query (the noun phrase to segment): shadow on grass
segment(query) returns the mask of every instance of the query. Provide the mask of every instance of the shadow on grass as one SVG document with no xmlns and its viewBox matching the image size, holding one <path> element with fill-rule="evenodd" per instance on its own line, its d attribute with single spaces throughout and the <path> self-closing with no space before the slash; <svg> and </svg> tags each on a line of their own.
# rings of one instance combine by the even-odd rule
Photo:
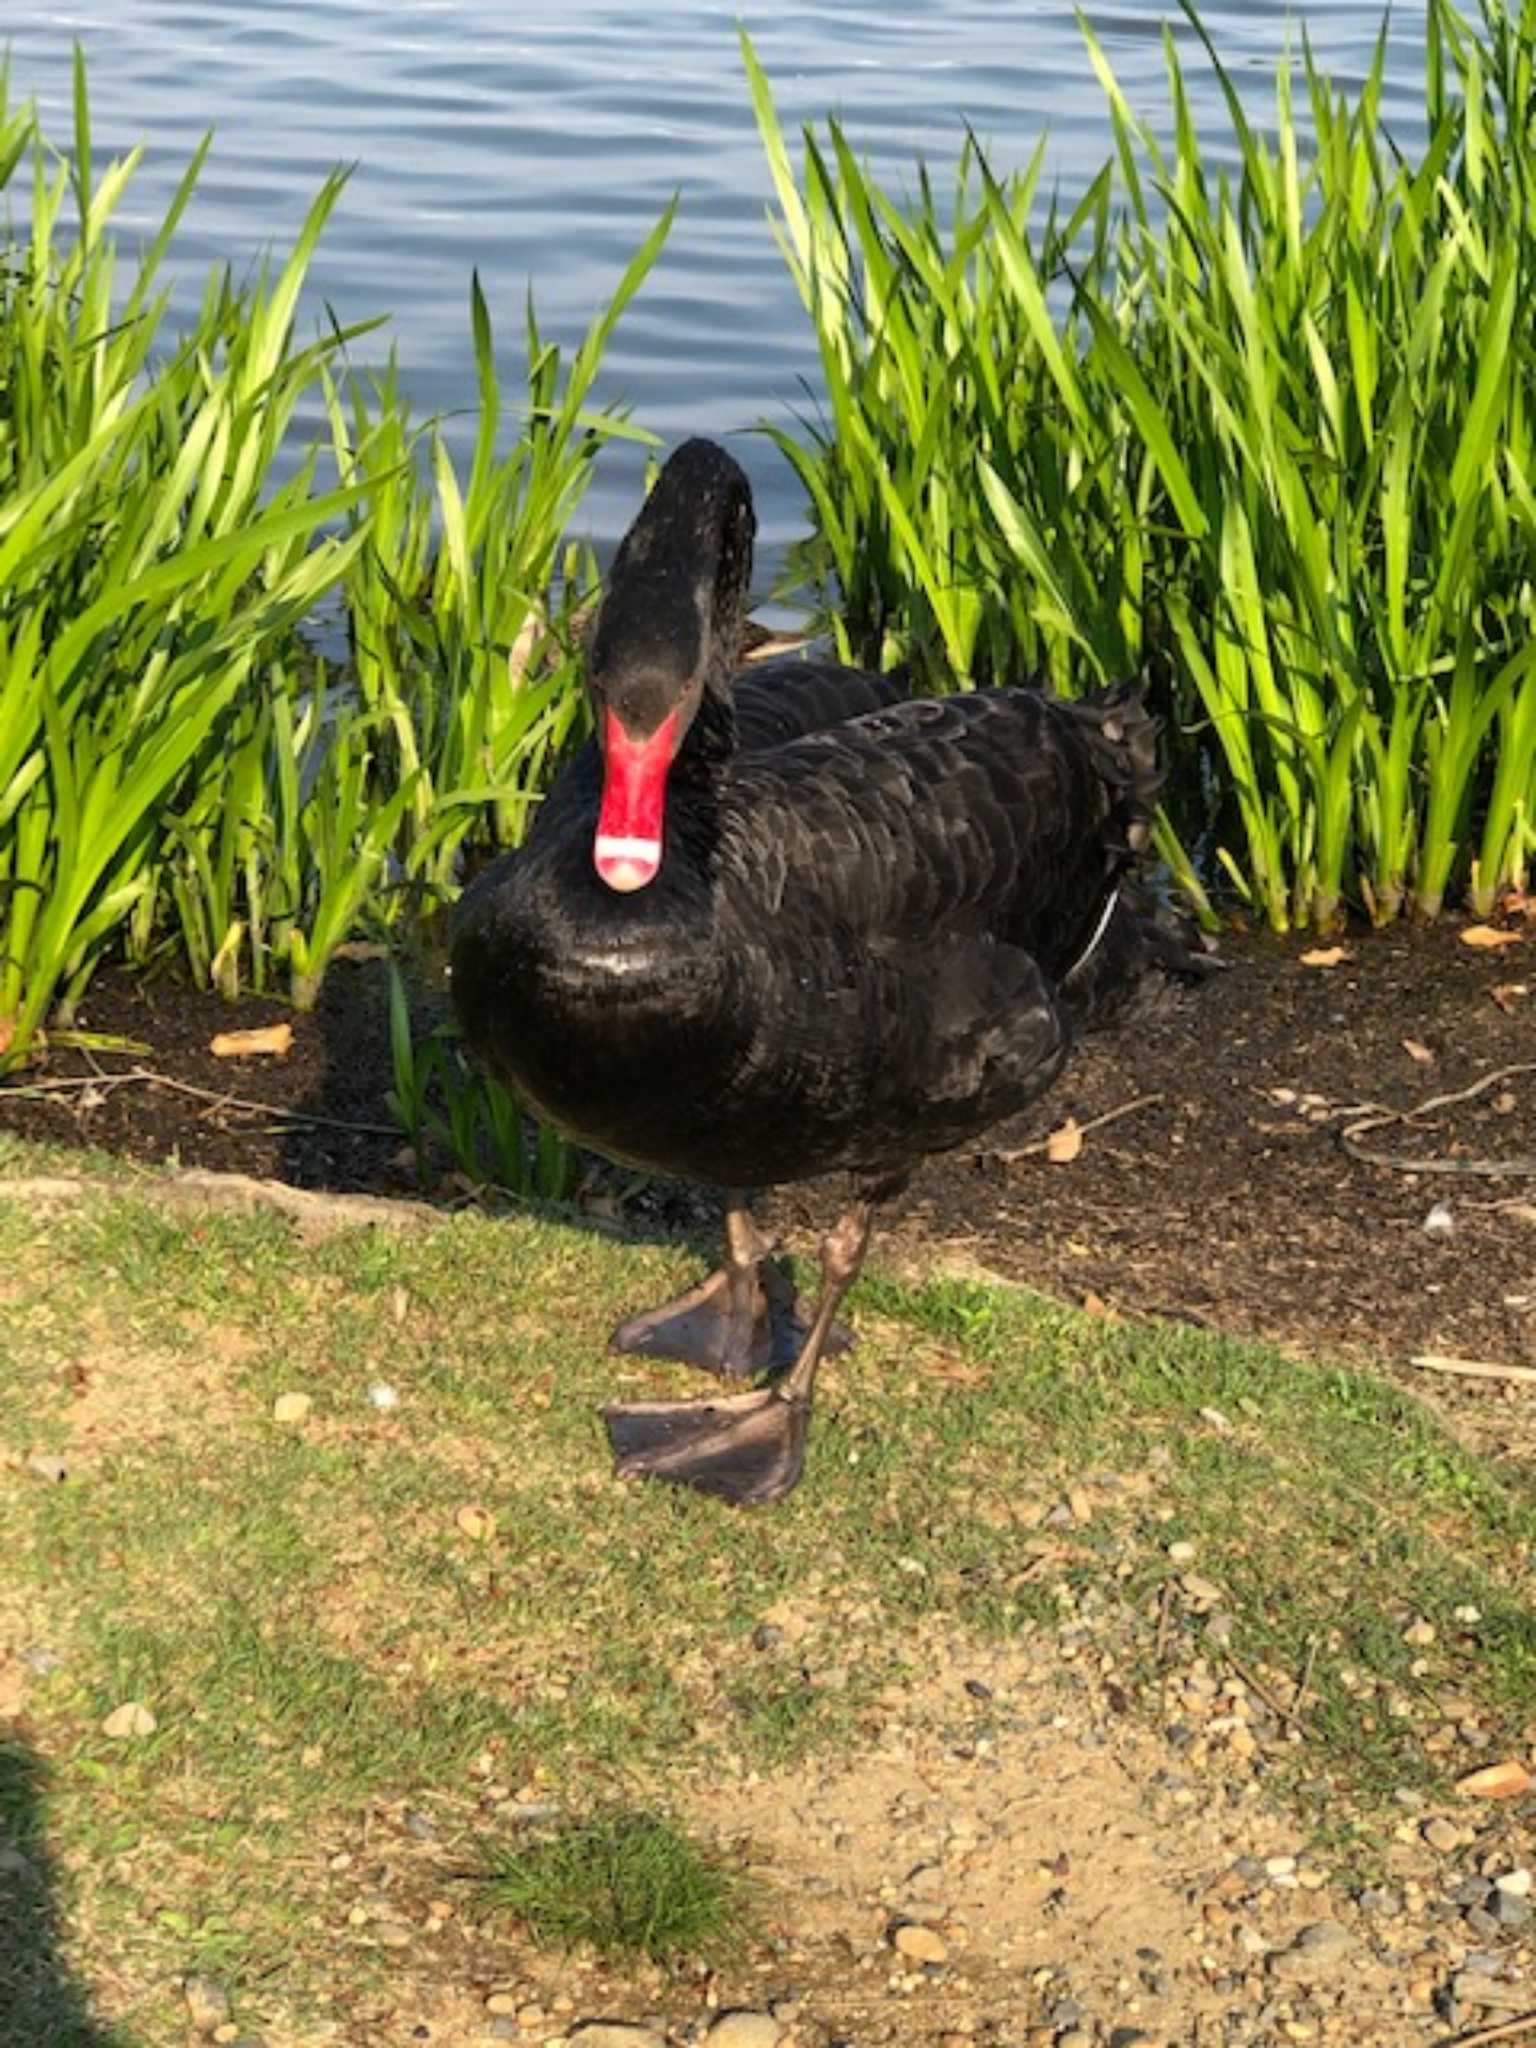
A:
<svg viewBox="0 0 1536 2048">
<path fill-rule="evenodd" d="M 33 1752 L 12 1736 L 0 1734 L 0 2042 L 50 2048 L 132 2048 L 125 2035 L 92 2020 L 84 1994 L 63 1960 L 54 1875 L 43 1825 L 46 1769 Z"/>
</svg>

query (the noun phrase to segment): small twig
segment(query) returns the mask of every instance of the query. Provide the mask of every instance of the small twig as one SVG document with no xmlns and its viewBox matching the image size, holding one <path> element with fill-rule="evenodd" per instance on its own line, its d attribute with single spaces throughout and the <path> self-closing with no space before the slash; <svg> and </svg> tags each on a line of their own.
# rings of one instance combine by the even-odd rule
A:
<svg viewBox="0 0 1536 2048">
<path fill-rule="evenodd" d="M 1536 1158 L 1518 1158 L 1510 1160 L 1467 1160 L 1435 1157 L 1415 1158 L 1382 1153 L 1358 1144 L 1359 1135 L 1366 1131 L 1418 1119 L 1438 1109 L 1473 1099 L 1500 1081 L 1536 1070 L 1536 1063 L 1526 1061 L 1494 1071 L 1463 1089 L 1434 1096 L 1405 1110 L 1387 1110 L 1374 1105 L 1360 1105 L 1366 1111 L 1338 1133 L 1343 1151 L 1359 1162 L 1395 1171 L 1489 1177 L 1536 1177 Z"/>
<path fill-rule="evenodd" d="M 1439 1373 L 1475 1379 L 1536 1384 L 1536 1368 L 1483 1362 L 1433 1354 L 1411 1356 L 1407 1362 L 1413 1367 Z"/>
<path fill-rule="evenodd" d="M 1443 2044 L 1443 2048 L 1490 2048 L 1490 2044 L 1512 2040 L 1520 2035 L 1536 2030 L 1536 2010 L 1522 2016 L 1467 2034 L 1458 2035 Z"/>
<path fill-rule="evenodd" d="M 70 1091 L 83 1092 L 140 1084 L 159 1086 L 223 1108 L 273 1117 L 287 1123 L 299 1123 L 357 1134 L 388 1137 L 401 1135 L 396 1126 L 344 1120 L 212 1090 L 140 1066 L 123 1072 L 24 1083 L 11 1088 L 0 1088 L 0 1100 L 37 1098 Z"/>
<path fill-rule="evenodd" d="M 1164 1580 L 1160 1594 L 1155 1653 L 1156 1662 L 1161 1665 L 1164 1661 L 1172 1607 L 1172 1593 L 1171 1582 Z"/>
<path fill-rule="evenodd" d="M 1294 1689 L 1292 1707 L 1292 1719 L 1298 1726 L 1300 1712 L 1304 1708 L 1306 1697 L 1311 1681 L 1319 1649 L 1321 1638 L 1315 1634 L 1309 1638 L 1307 1652 L 1301 1676 Z"/>
<path fill-rule="evenodd" d="M 1230 1651 L 1225 1651 L 1224 1656 L 1234 1673 L 1255 1696 L 1283 1723 L 1288 1723 L 1298 1729 L 1303 1727 L 1302 1719 L 1297 1712 L 1281 1705 L 1274 1697 Z"/>
<path fill-rule="evenodd" d="M 1079 1134 L 1083 1135 L 1119 1120 L 1139 1110 L 1162 1102 L 1165 1098 L 1161 1092 L 1144 1095 L 1076 1126 Z M 1048 1135 L 1019 1147 L 993 1151 L 977 1156 L 1007 1166 L 1027 1157 L 1047 1152 L 1052 1137 Z"/>
</svg>

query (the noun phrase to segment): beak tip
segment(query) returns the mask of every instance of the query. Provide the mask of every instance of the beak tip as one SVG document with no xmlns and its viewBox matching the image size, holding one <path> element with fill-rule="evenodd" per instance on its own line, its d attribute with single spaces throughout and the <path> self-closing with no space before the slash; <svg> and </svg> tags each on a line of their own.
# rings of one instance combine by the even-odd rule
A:
<svg viewBox="0 0 1536 2048">
<path fill-rule="evenodd" d="M 634 893 L 653 881 L 660 868 L 662 849 L 660 839 L 618 838 L 600 834 L 594 849 L 594 864 L 601 880 L 611 889 L 619 893 Z"/>
</svg>

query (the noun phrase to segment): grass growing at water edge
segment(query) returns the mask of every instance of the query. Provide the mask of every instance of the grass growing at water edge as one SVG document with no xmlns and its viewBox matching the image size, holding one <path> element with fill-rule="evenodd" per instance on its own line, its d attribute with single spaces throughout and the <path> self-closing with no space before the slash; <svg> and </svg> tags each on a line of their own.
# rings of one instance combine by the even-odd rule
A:
<svg viewBox="0 0 1536 2048">
<path fill-rule="evenodd" d="M 1334 925 L 1351 898 L 1376 917 L 1433 916 L 1455 899 L 1486 915 L 1503 887 L 1525 887 L 1536 850 L 1536 510 L 1530 441 L 1536 350 L 1515 312 L 1536 260 L 1530 190 L 1536 151 L 1526 118 L 1536 61 L 1536 4 L 1481 0 L 1478 34 L 1445 0 L 1431 0 L 1426 37 L 1428 143 L 1411 157 L 1381 132 L 1384 34 L 1358 95 L 1335 92 L 1304 47 L 1300 75 L 1282 65 L 1270 128 L 1254 125 L 1192 6 L 1184 10 L 1223 93 L 1237 169 L 1216 168 L 1194 123 L 1182 59 L 1165 30 L 1171 147 L 1130 107 L 1090 26 L 1083 41 L 1105 90 L 1116 150 L 1073 209 L 1040 202 L 1043 143 L 1022 173 L 1002 178 L 970 143 L 946 183 L 923 171 L 915 205 L 903 208 L 862 167 L 838 123 L 806 130 L 797 173 L 749 42 L 743 48 L 778 202 L 777 233 L 819 341 L 825 396 L 816 418 L 770 432 L 805 484 L 813 519 L 801 566 L 848 658 L 885 663 L 908 656 L 936 683 L 1009 681 L 1042 672 L 1069 692 L 1145 671 L 1167 716 L 1174 768 L 1161 849 L 1198 902 L 1201 888 L 1186 846 L 1212 837 L 1227 878 L 1268 923 Z"/>
</svg>

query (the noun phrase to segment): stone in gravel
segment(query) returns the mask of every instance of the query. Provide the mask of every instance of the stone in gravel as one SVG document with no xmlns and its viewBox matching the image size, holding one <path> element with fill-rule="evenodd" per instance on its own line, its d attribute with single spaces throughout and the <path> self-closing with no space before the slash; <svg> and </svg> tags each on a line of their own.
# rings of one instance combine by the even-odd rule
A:
<svg viewBox="0 0 1536 2048">
<path fill-rule="evenodd" d="M 1381 1917 L 1396 1917 L 1401 1911 L 1401 1901 L 1397 1894 L 1385 1888 L 1367 1887 L 1360 1893 L 1358 1903 L 1362 1911 Z"/>
<path fill-rule="evenodd" d="M 892 1943 L 897 1952 L 908 1959 L 924 1963 L 942 1964 L 949 1958 L 947 1945 L 937 1931 L 929 1926 L 913 1923 L 903 1923 L 895 1928 L 892 1934 Z"/>
<path fill-rule="evenodd" d="M 489 2021 L 480 2035 L 480 2040 L 496 2042 L 522 2039 L 522 2029 L 514 2017 L 500 2016 Z"/>
<path fill-rule="evenodd" d="M 1462 1917 L 1467 1930 L 1482 1940 L 1495 1939 L 1500 1931 L 1500 1922 L 1482 1906 L 1478 1905 L 1468 1909 Z"/>
<path fill-rule="evenodd" d="M 775 2048 L 781 2037 L 780 2023 L 768 2012 L 740 2010 L 722 2014 L 710 2027 L 705 2039 L 710 2048 Z"/>
<path fill-rule="evenodd" d="M 182 1990 L 192 2026 L 199 2033 L 210 2033 L 228 2021 L 230 2014 L 230 1996 L 224 1984 L 213 1976 L 194 1974 L 184 1980 Z"/>
<path fill-rule="evenodd" d="M 1507 1799 L 1521 1796 L 1530 1789 L 1533 1781 L 1530 1772 L 1517 1760 L 1510 1759 L 1477 1770 L 1459 1779 L 1456 1784 L 1456 1791 L 1464 1797 L 1492 1799 Z"/>
<path fill-rule="evenodd" d="M 1527 2009 L 1530 1993 L 1527 1986 L 1502 1982 L 1474 1972 L 1462 1970 L 1452 1979 L 1451 1992 L 1456 2001 L 1471 2006 L 1508 2011 L 1522 2011 Z"/>
<path fill-rule="evenodd" d="M 1453 1904 L 1463 1908 L 1487 1905 L 1493 1887 L 1488 1879 L 1472 1876 L 1458 1881 L 1452 1888 L 1448 1895 Z"/>
<path fill-rule="evenodd" d="M 1271 1956 L 1268 1965 L 1271 1976 L 1285 1982 L 1304 1983 L 1338 1968 L 1349 1960 L 1356 1946 L 1354 1938 L 1344 1927 L 1332 1922 L 1319 1922 L 1303 1930 L 1289 1948 Z"/>
<path fill-rule="evenodd" d="M 1151 2043 L 1152 2037 L 1139 2027 L 1126 2025 L 1115 2028 L 1109 2036 L 1109 2048 L 1144 2048 Z"/>
<path fill-rule="evenodd" d="M 1421 1830 L 1422 1839 L 1430 1847 L 1442 1853 L 1448 1853 L 1460 1845 L 1460 1832 L 1454 1824 L 1441 1817 L 1435 1817 L 1425 1822 Z"/>
<path fill-rule="evenodd" d="M 666 2048 L 664 2036 L 650 2027 L 627 2022 L 607 2021 L 587 2021 L 572 2029 L 568 2037 L 572 2048 Z"/>
<path fill-rule="evenodd" d="M 146 1736 L 154 1732 L 157 1726 L 156 1718 L 151 1710 L 141 1702 L 129 1700 L 115 1709 L 101 1722 L 101 1731 L 111 1739 L 122 1740 Z"/>
<path fill-rule="evenodd" d="M 1502 1893 L 1516 1898 L 1527 1898 L 1531 1894 L 1533 1883 L 1532 1873 L 1529 1869 L 1519 1868 L 1498 1877 L 1495 1881 L 1496 1888 Z"/>
<path fill-rule="evenodd" d="M 1091 2036 L 1084 2030 L 1075 2027 L 1057 2035 L 1056 2048 L 1092 2048 Z"/>
<path fill-rule="evenodd" d="M 1505 1929 L 1518 1929 L 1530 1924 L 1532 1917 L 1532 1905 L 1528 1898 L 1505 1892 L 1496 1887 L 1489 1910 L 1498 1924 Z"/>
</svg>

